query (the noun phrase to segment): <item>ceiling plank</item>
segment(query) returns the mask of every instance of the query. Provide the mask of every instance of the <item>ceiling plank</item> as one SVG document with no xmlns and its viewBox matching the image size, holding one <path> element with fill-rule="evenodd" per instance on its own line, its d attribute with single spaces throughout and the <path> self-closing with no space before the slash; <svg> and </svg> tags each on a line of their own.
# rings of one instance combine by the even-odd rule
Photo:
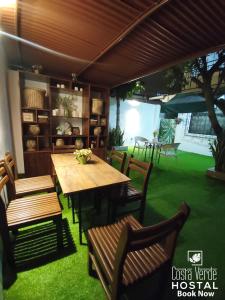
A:
<svg viewBox="0 0 225 300">
<path fill-rule="evenodd" d="M 76 75 L 79 76 L 96 62 L 105 54 L 121 41 L 145 19 L 151 14 L 169 2 L 171 0 L 160 0 L 162 1 L 158 1 L 158 3 L 156 5 L 148 7 L 144 12 L 137 16 L 131 23 L 127 25 L 125 29 L 120 32 L 109 45 L 104 48 L 89 64 L 82 69 L 81 68 L 80 72 Z"/>
</svg>

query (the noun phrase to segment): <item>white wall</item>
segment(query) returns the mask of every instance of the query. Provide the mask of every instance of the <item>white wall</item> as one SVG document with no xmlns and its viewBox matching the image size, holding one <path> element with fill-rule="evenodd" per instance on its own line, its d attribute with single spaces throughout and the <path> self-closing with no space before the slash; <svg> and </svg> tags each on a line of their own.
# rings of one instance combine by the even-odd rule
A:
<svg viewBox="0 0 225 300">
<path fill-rule="evenodd" d="M 120 106 L 120 126 L 123 131 L 124 129 L 124 137 L 125 143 L 123 144 L 127 146 L 134 145 L 134 136 L 141 136 L 151 140 L 153 139 L 153 131 L 159 128 L 159 121 L 160 105 L 155 105 L 144 103 L 134 101 L 137 106 L 131 106 L 132 102 L 127 100 L 123 101 L 121 99 Z M 109 124 L 112 129 L 116 126 L 116 102 L 115 98 L 111 98 L 110 103 L 110 111 Z"/>
<path fill-rule="evenodd" d="M 154 139 L 152 134 L 155 129 L 159 129 L 160 119 L 160 105 L 155 105 L 138 102 L 138 106 L 133 106 L 126 100 L 120 102 L 120 126 L 123 131 L 124 129 L 124 138 L 125 142 L 124 145 L 130 146 L 134 146 L 134 136 L 140 136 L 145 137 L 150 140 Z M 186 127 L 187 123 L 190 118 L 190 114 L 179 114 L 178 117 L 182 119 L 181 123 L 177 125 L 175 135 L 175 142 L 181 143 L 179 150 L 200 154 L 204 155 L 211 156 L 211 153 L 209 149 L 209 137 L 195 134 L 188 134 Z M 109 124 L 112 129 L 116 126 L 116 102 L 115 98 L 111 98 L 110 103 L 110 111 Z"/>
<path fill-rule="evenodd" d="M 8 70 L 8 92 L 10 107 L 12 130 L 12 132 L 14 149 L 14 153 L 16 160 L 18 173 L 23 175 L 24 171 L 24 166 L 23 147 L 22 136 L 21 115 L 21 110 L 20 91 L 19 72 L 17 71 L 12 70 Z"/>
<path fill-rule="evenodd" d="M 9 107 L 7 89 L 7 63 L 1 39 L 0 41 L 0 159 L 4 157 L 5 152 L 8 151 L 12 152 L 13 149 L 12 144 L 10 118 Z"/>
<path fill-rule="evenodd" d="M 178 118 L 182 119 L 181 123 L 176 127 L 175 140 L 175 142 L 180 143 L 179 150 L 205 155 L 210 156 L 212 156 L 211 152 L 209 149 L 209 139 L 213 140 L 209 136 L 205 136 L 196 134 L 189 134 L 187 131 L 186 127 L 190 125 L 188 125 L 188 121 L 190 118 L 190 114 L 185 113 L 183 114 L 178 114 Z"/>
</svg>

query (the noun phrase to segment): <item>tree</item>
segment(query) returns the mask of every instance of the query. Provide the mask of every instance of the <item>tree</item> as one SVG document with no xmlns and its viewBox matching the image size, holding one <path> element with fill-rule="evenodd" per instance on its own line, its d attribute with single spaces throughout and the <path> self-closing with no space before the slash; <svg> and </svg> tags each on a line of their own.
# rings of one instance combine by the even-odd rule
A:
<svg viewBox="0 0 225 300">
<path fill-rule="evenodd" d="M 144 94 L 145 90 L 145 88 L 142 82 L 140 81 L 134 81 L 117 87 L 113 89 L 112 88 L 111 95 L 112 96 L 116 98 L 116 107 L 117 105 L 116 114 L 116 129 L 119 130 L 120 130 L 120 100 L 124 100 L 128 98 L 133 98 L 131 97 L 135 94 Z"/>
<path fill-rule="evenodd" d="M 221 50 L 216 53 L 216 59 L 211 65 L 210 59 L 210 55 L 205 55 L 187 62 L 182 65 L 176 66 L 165 71 L 149 77 L 144 80 L 149 92 L 149 85 L 146 81 L 150 82 L 156 80 L 161 83 L 161 87 L 156 87 L 155 92 L 153 89 L 153 94 L 167 93 L 170 94 L 176 93 L 181 91 L 186 82 L 185 72 L 188 72 L 191 76 L 191 81 L 194 82 L 201 91 L 205 99 L 209 118 L 213 129 L 217 138 L 216 142 L 211 147 L 212 152 L 215 159 L 215 170 L 225 172 L 225 129 L 220 125 L 216 114 L 215 107 L 216 106 L 222 111 L 225 117 L 225 101 L 219 100 L 219 96 L 221 95 L 221 87 L 225 80 L 225 50 Z M 215 73 L 218 73 L 218 80 L 216 86 L 212 85 L 212 80 Z"/>
</svg>

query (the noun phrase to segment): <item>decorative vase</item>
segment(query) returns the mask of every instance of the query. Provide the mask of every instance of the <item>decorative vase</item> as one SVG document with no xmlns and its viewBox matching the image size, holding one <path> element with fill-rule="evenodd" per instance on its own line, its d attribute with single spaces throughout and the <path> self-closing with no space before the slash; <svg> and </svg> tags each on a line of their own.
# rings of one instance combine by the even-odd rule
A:
<svg viewBox="0 0 225 300">
<path fill-rule="evenodd" d="M 101 134 L 102 128 L 100 127 L 95 127 L 94 130 L 94 135 L 97 136 Z"/>
<path fill-rule="evenodd" d="M 40 128 L 39 125 L 29 125 L 29 131 L 33 136 L 37 136 L 40 132 Z"/>
<path fill-rule="evenodd" d="M 83 164 L 87 164 L 87 157 L 85 156 L 80 156 L 82 157 L 78 157 L 77 159 L 79 163 L 85 165 Z"/>
<path fill-rule="evenodd" d="M 76 139 L 75 144 L 76 149 L 80 150 L 81 149 L 83 148 L 84 144 L 82 140 L 83 139 Z"/>
<path fill-rule="evenodd" d="M 36 141 L 34 140 L 28 139 L 26 143 L 27 149 L 27 151 L 35 151 L 36 149 Z"/>
<path fill-rule="evenodd" d="M 103 109 L 103 100 L 95 98 L 93 98 L 92 101 L 92 114 L 101 115 L 102 115 Z"/>
<path fill-rule="evenodd" d="M 57 139 L 56 142 L 56 146 L 59 147 L 64 146 L 64 140 L 60 138 L 61 139 Z"/>
</svg>

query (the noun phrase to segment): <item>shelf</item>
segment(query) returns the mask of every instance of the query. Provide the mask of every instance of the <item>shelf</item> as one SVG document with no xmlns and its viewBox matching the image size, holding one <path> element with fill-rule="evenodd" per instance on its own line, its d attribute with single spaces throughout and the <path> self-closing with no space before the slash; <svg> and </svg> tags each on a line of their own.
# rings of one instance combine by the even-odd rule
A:
<svg viewBox="0 0 225 300">
<path fill-rule="evenodd" d="M 52 150 L 51 148 L 47 148 L 45 149 L 38 150 L 32 151 L 24 151 L 25 154 L 30 153 L 28 154 L 33 153 L 46 153 L 44 152 L 49 153 L 50 152 L 51 154 Z"/>
<path fill-rule="evenodd" d="M 85 138 L 89 136 L 86 135 L 52 135 L 52 137 L 54 137 L 61 138 L 59 137 L 64 138 L 68 138 L 72 137 L 79 138 L 85 137 Z"/>
<path fill-rule="evenodd" d="M 106 127 L 106 125 L 90 125 L 90 127 Z"/>
<path fill-rule="evenodd" d="M 44 109 L 38 108 L 33 108 L 23 107 L 20 109 L 25 110 L 39 111 L 44 111 L 49 112 L 50 110 L 51 109 L 42 108 Z"/>
<path fill-rule="evenodd" d="M 82 92 L 80 91 L 76 91 L 72 89 L 68 88 L 60 88 L 53 86 L 51 86 L 49 87 L 57 92 L 62 93 L 64 92 L 65 93 L 75 94 L 73 95 L 82 96 L 83 94 L 83 90 Z"/>
<path fill-rule="evenodd" d="M 22 121 L 23 124 L 34 125 L 38 125 L 36 124 L 41 125 L 49 125 L 49 122 L 39 122 L 33 121 L 35 122 L 30 122 Z"/>
<path fill-rule="evenodd" d="M 59 118 L 72 119 L 88 119 L 88 117 L 74 117 L 60 116 L 53 116 L 52 114 L 52 118 Z"/>
<path fill-rule="evenodd" d="M 50 137 L 49 133 L 48 135 L 34 135 L 36 136 L 32 135 L 23 135 L 24 138 L 42 138 L 46 137 L 46 138 Z"/>
<path fill-rule="evenodd" d="M 106 135 L 97 135 L 99 136 L 93 135 L 88 136 L 91 138 L 98 138 L 96 137 L 101 138 L 106 138 L 108 136 Z"/>
</svg>

